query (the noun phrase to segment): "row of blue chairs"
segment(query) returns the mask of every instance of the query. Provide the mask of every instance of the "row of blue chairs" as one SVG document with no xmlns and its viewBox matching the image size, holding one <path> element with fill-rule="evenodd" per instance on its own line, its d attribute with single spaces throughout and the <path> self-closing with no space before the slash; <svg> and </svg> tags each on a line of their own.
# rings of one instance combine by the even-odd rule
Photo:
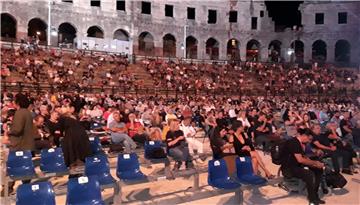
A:
<svg viewBox="0 0 360 205">
<path fill-rule="evenodd" d="M 30 177 L 36 177 L 34 165 L 30 151 L 10 151 L 7 162 L 7 173 L 10 178 L 20 179 Z M 147 177 L 141 172 L 137 154 L 135 153 L 130 154 L 119 154 L 117 162 L 117 175 L 120 179 L 125 181 L 134 180 L 140 180 Z M 41 150 L 40 166 L 40 170 L 45 173 L 66 173 L 69 169 L 65 166 L 63 154 L 61 147 L 54 149 Z M 106 155 L 101 154 L 90 157 L 87 157 L 85 161 L 85 175 L 98 175 L 100 183 L 104 184 L 115 181 L 111 179 L 109 163 Z"/>
<path fill-rule="evenodd" d="M 101 191 L 100 184 L 96 176 L 82 176 L 84 177 L 73 178 L 69 179 L 67 186 L 67 190 L 66 205 L 98 205 L 105 204 L 101 196 Z M 39 182 L 28 184 L 23 184 L 18 187 L 16 197 L 16 205 L 56 205 L 54 190 L 52 184 L 47 181 L 45 182 Z"/>
<path fill-rule="evenodd" d="M 227 167 L 226 163 L 224 159 L 212 160 L 208 161 L 208 184 L 213 187 L 220 189 L 230 190 L 240 188 L 241 184 L 252 185 L 262 185 L 266 184 L 267 180 L 266 179 L 254 174 L 250 157 L 237 157 L 236 160 L 236 177 L 229 176 Z"/>
</svg>

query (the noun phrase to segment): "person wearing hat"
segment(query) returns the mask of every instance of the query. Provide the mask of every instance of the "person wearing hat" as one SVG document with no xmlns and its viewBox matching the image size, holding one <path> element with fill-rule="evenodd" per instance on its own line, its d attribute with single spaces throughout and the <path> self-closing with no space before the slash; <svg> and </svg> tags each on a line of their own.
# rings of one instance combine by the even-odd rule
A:
<svg viewBox="0 0 360 205">
<path fill-rule="evenodd" d="M 285 176 L 298 178 L 304 181 L 306 185 L 308 195 L 308 199 L 311 204 L 323 204 L 326 202 L 319 198 L 318 193 L 319 187 L 323 173 L 324 165 L 323 163 L 315 160 L 312 160 L 305 156 L 305 146 L 312 141 L 312 131 L 307 128 L 299 128 L 297 131 L 298 133 L 296 137 L 294 137 L 287 141 L 284 147 L 286 147 L 282 153 L 283 157 L 281 168 L 283 175 Z"/>
</svg>

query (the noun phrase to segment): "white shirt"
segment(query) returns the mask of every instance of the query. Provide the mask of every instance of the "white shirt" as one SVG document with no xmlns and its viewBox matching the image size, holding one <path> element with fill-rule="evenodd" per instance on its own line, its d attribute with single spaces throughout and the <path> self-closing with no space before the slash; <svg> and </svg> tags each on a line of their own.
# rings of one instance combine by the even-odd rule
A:
<svg viewBox="0 0 360 205">
<path fill-rule="evenodd" d="M 251 126 L 247 118 L 244 119 L 239 117 L 238 116 L 237 120 L 242 122 L 242 126 L 245 127 L 250 127 Z"/>
<path fill-rule="evenodd" d="M 114 121 L 113 114 L 112 112 L 108 117 L 107 122 L 107 128 L 109 128 L 109 125 Z"/>
<path fill-rule="evenodd" d="M 182 123 L 181 122 L 180 130 L 182 130 L 184 134 L 185 138 L 192 137 L 194 137 L 196 133 L 195 129 L 190 125 L 188 126 L 186 126 Z"/>
</svg>

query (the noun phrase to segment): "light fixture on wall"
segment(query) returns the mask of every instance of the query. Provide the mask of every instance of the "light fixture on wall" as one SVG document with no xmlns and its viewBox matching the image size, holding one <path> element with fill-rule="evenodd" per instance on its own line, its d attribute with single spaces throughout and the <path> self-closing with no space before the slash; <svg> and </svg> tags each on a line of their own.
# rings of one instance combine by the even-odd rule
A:
<svg viewBox="0 0 360 205">
<path fill-rule="evenodd" d="M 36 34 L 39 35 L 42 33 L 39 31 L 37 31 Z"/>
</svg>

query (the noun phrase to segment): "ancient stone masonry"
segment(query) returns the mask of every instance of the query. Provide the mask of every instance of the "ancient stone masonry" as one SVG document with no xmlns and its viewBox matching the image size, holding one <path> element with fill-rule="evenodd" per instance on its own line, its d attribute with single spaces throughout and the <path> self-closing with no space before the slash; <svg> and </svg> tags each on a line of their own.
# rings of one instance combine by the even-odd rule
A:
<svg viewBox="0 0 360 205">
<path fill-rule="evenodd" d="M 132 53 L 142 55 L 151 55 L 173 57 L 184 57 L 184 49 L 187 58 L 234 60 L 289 61 L 309 62 L 313 60 L 320 61 L 354 63 L 359 64 L 360 60 L 360 23 L 360 1 L 306 1 L 300 5 L 302 27 L 286 29 L 280 32 L 275 32 L 275 25 L 267 10 L 264 1 L 251 0 L 247 1 L 234 0 L 220 1 L 163 0 L 125 1 L 125 10 L 118 10 L 116 0 L 100 0 L 100 6 L 91 6 L 90 0 L 51 0 L 51 31 L 59 34 L 50 36 L 50 43 L 55 46 L 64 43 L 80 48 L 103 50 Z M 20 40 L 36 34 L 45 45 L 48 35 L 47 29 L 49 5 L 47 0 L 10 0 L 1 2 L 2 14 L 2 29 L 1 36 L 3 40 Z M 171 5 L 173 17 L 165 16 L 165 5 Z M 230 11 L 236 12 L 235 22 L 229 22 Z M 215 23 L 209 23 L 209 10 L 212 10 L 212 17 Z M 145 14 L 144 9 L 150 9 L 150 14 Z M 164 48 L 168 46 L 173 48 Z"/>
</svg>

